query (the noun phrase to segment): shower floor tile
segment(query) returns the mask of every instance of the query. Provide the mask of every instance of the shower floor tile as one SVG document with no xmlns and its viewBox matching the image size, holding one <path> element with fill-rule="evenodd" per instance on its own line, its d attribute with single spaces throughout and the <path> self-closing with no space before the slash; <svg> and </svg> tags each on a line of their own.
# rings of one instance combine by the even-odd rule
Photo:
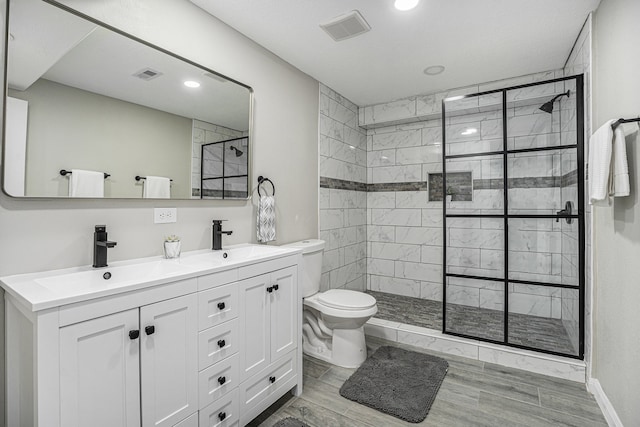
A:
<svg viewBox="0 0 640 427">
<path fill-rule="evenodd" d="M 509 343 L 573 355 L 577 354 L 571 343 L 561 320 L 513 313 L 509 313 Z M 366 291 L 376 298 L 378 307 L 376 318 L 437 330 L 442 330 L 442 302 L 373 291 Z M 476 337 L 501 341 L 504 339 L 504 313 L 499 311 L 453 304 L 448 304 L 447 317 L 447 330 L 451 332 L 460 333 Z"/>
</svg>

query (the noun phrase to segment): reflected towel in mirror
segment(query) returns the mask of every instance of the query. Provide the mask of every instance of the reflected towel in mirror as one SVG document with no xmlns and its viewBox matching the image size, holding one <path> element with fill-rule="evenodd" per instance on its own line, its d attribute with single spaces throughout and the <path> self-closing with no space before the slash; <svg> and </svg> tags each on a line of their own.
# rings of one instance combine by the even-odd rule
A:
<svg viewBox="0 0 640 427">
<path fill-rule="evenodd" d="M 69 179 L 69 197 L 93 197 L 100 198 L 104 197 L 104 182 L 105 176 L 103 172 L 91 171 L 86 170 L 72 169 Z"/>
<path fill-rule="evenodd" d="M 151 176 L 146 176 L 143 193 L 143 198 L 170 198 L 170 178 L 165 177 Z"/>
</svg>

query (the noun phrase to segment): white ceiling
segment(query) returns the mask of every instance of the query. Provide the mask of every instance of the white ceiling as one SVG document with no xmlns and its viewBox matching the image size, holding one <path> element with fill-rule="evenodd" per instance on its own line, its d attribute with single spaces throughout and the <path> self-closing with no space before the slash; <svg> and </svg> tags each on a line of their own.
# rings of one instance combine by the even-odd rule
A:
<svg viewBox="0 0 640 427">
<path fill-rule="evenodd" d="M 388 101 L 418 94 L 428 93 L 542 71 L 562 68 L 588 14 L 597 8 L 600 0 L 422 0 L 416 9 L 403 13 L 394 9 L 392 0 L 190 0 L 197 5 L 298 68 L 361 106 Z M 370 32 L 341 42 L 334 42 L 318 25 L 352 10 L 359 10 L 372 28 Z M 426 76 L 422 70 L 431 65 L 445 65 L 445 72 L 437 76 Z"/>
</svg>

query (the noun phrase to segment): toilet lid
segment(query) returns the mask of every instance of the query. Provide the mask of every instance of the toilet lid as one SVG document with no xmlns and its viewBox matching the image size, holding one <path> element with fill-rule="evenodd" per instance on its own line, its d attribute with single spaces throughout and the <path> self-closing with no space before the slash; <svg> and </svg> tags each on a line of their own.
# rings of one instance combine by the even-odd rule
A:
<svg viewBox="0 0 640 427">
<path fill-rule="evenodd" d="M 348 290 L 336 289 L 332 289 L 318 295 L 318 301 L 326 306 L 339 309 L 365 309 L 370 308 L 376 305 L 376 301 L 373 296 L 360 292 Z"/>
</svg>

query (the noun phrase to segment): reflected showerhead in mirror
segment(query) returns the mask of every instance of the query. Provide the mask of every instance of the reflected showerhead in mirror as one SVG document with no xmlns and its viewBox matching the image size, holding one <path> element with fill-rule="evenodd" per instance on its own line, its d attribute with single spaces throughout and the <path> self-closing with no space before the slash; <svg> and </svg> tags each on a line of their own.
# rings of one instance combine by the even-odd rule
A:
<svg viewBox="0 0 640 427">
<path fill-rule="evenodd" d="M 563 96 L 565 96 L 570 97 L 571 93 L 569 89 L 566 93 L 559 94 L 549 101 L 543 104 L 539 109 L 545 112 L 550 114 L 553 112 L 554 108 L 554 104 L 557 99 Z"/>
<path fill-rule="evenodd" d="M 239 157 L 243 155 L 243 151 L 242 151 L 236 147 L 232 146 L 230 146 L 230 150 L 234 150 L 235 152 L 236 157 Z"/>
</svg>

